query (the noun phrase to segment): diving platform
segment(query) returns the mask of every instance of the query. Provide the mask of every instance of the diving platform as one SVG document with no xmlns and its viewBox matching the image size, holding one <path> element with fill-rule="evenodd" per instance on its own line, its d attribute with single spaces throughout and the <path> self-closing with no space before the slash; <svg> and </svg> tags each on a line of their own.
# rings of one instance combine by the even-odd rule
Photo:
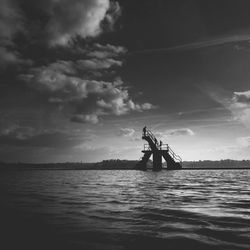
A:
<svg viewBox="0 0 250 250">
<path fill-rule="evenodd" d="M 144 127 L 143 130 L 142 139 L 147 141 L 147 144 L 144 144 L 144 147 L 142 151 L 144 154 L 136 166 L 136 169 L 141 170 L 147 170 L 147 163 L 151 156 L 152 154 L 153 156 L 153 171 L 158 171 L 162 170 L 163 166 L 162 167 L 162 162 L 163 158 L 166 161 L 168 170 L 173 170 L 182 169 L 182 160 L 180 156 L 174 153 L 174 152 L 170 147 L 168 144 L 163 144 L 162 141 L 159 142 L 152 132 Z"/>
</svg>

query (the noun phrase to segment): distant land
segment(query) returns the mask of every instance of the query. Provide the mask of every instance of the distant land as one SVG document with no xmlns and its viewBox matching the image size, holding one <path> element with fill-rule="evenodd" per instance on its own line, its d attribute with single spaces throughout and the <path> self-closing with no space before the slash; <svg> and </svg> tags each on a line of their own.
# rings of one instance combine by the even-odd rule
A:
<svg viewBox="0 0 250 250">
<path fill-rule="evenodd" d="M 104 160 L 100 162 L 94 163 L 73 162 L 57 163 L 20 163 L 22 162 L 14 163 L 10 163 L 0 162 L 0 170 L 25 170 L 29 169 L 34 170 L 78 170 L 132 170 L 135 166 L 138 161 L 134 160 L 126 160 L 112 159 L 110 160 Z M 242 161 L 235 160 L 225 159 L 227 160 L 213 161 L 208 160 L 198 161 L 183 161 L 183 169 L 250 169 L 250 160 L 240 160 Z M 148 168 L 152 168 L 152 162 L 149 162 Z M 163 167 L 166 167 L 166 165 L 163 164 Z"/>
</svg>

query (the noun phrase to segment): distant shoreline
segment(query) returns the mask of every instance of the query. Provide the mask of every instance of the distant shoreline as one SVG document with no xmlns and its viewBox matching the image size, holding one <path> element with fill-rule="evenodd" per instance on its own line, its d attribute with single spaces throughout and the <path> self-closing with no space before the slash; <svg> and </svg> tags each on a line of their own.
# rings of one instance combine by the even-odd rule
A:
<svg viewBox="0 0 250 250">
<path fill-rule="evenodd" d="M 142 171 L 143 173 L 143 170 L 139 170 L 134 168 L 37 168 L 33 167 L 35 168 L 21 168 L 23 169 L 17 168 L 0 168 L 0 171 L 63 171 L 87 171 L 131 171 Z M 166 168 L 163 168 L 162 171 L 184 171 L 189 170 L 187 171 L 193 170 L 191 171 L 200 170 L 250 170 L 250 167 L 246 167 L 244 168 L 181 168 L 183 169 L 170 170 Z M 150 169 L 145 170 L 147 171 L 152 171 L 151 167 Z"/>
<path fill-rule="evenodd" d="M 16 171 L 35 170 L 33 171 L 42 170 L 52 170 L 50 171 L 59 170 L 57 171 L 64 170 L 79 170 L 83 171 L 88 170 L 96 170 L 100 171 L 107 170 L 119 170 L 124 171 L 129 170 L 142 171 L 144 170 L 140 170 L 133 168 L 38 168 L 34 167 L 26 168 L 20 168 L 16 167 L 4 168 L 0 167 L 0 171 Z M 240 167 L 230 168 L 226 167 L 222 168 L 217 168 L 213 167 L 215 168 L 189 168 L 175 169 L 178 170 L 250 170 L 250 167 Z M 174 170 L 170 170 L 165 167 L 166 168 L 162 168 L 162 170 L 172 171 Z M 152 168 L 148 168 L 146 171 L 152 171 Z"/>
<path fill-rule="evenodd" d="M 116 159 L 118 160 L 105 160 L 101 162 L 93 163 L 72 162 L 58 163 L 8 163 L 0 162 L 0 170 L 43 170 L 136 170 L 135 167 L 138 161 L 128 160 L 122 160 Z M 184 161 L 182 170 L 250 170 L 250 160 L 243 160 L 241 161 L 231 160 L 227 160 L 213 161 Z M 152 163 L 148 165 L 148 170 L 151 171 L 152 169 Z M 163 166 L 163 170 L 168 170 L 166 166 Z"/>
</svg>

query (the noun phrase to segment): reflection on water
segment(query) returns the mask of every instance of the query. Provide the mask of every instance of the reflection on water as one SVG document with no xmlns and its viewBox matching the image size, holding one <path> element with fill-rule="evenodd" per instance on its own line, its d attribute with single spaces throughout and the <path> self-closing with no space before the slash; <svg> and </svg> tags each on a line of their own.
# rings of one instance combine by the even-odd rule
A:
<svg viewBox="0 0 250 250">
<path fill-rule="evenodd" d="M 5 196 L 5 205 L 16 209 L 29 218 L 38 218 L 48 225 L 73 248 L 78 249 L 138 249 L 143 247 L 147 249 L 206 249 L 250 249 L 250 189 L 249 185 L 250 171 L 246 170 L 193 170 L 152 172 L 128 171 L 87 171 L 64 170 L 60 171 L 13 171 L 0 173 L 0 186 Z"/>
</svg>

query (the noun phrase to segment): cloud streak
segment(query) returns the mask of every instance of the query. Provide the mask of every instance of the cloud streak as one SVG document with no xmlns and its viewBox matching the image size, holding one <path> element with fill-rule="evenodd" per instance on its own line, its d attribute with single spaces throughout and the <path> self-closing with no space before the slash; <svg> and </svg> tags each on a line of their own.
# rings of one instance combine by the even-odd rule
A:
<svg viewBox="0 0 250 250">
<path fill-rule="evenodd" d="M 195 134 L 191 129 L 187 128 L 181 128 L 179 129 L 175 129 L 166 131 L 166 135 L 169 136 L 193 136 Z"/>
<path fill-rule="evenodd" d="M 190 43 L 183 44 L 181 45 L 164 48 L 150 49 L 135 51 L 131 51 L 130 53 L 131 55 L 136 54 L 152 53 L 157 52 L 171 53 L 172 52 L 184 51 L 195 50 L 210 47 L 225 45 L 227 44 L 241 42 L 250 40 L 250 35 L 248 34 L 242 34 L 238 35 L 235 35 L 212 39 Z"/>
<path fill-rule="evenodd" d="M 223 106 L 226 110 L 230 111 L 232 117 L 231 118 L 232 120 L 237 121 L 244 125 L 246 127 L 250 127 L 250 90 L 248 90 L 240 92 L 234 91 L 236 92 L 225 91 L 224 89 L 213 86 L 214 87 L 207 87 L 207 88 L 204 86 L 203 90 L 215 101 Z"/>
</svg>

